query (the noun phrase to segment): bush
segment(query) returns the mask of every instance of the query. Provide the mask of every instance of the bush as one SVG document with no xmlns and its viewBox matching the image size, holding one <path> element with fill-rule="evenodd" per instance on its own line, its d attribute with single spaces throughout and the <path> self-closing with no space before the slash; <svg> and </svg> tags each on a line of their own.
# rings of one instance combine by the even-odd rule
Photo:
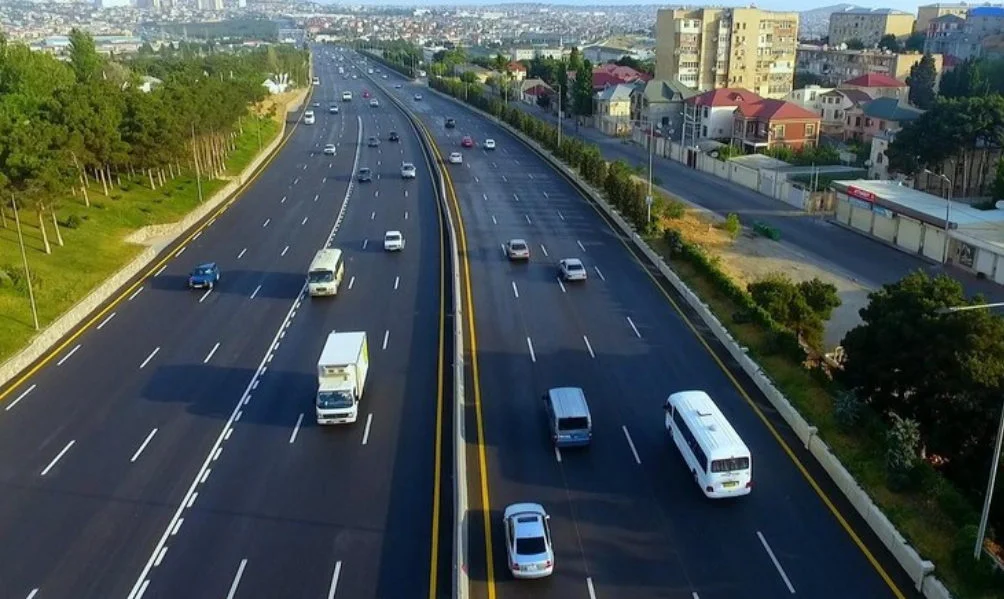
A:
<svg viewBox="0 0 1004 599">
<path fill-rule="evenodd" d="M 681 201 L 674 199 L 670 199 L 665 202 L 664 215 L 665 216 L 670 219 L 679 219 L 684 217 L 686 212 L 686 205 Z"/>
<path fill-rule="evenodd" d="M 4 266 L 0 268 L 0 288 L 14 288 L 14 277 L 12 273 L 14 269 L 10 266 Z"/>
<path fill-rule="evenodd" d="M 834 398 L 834 417 L 839 427 L 845 431 L 849 432 L 854 430 L 861 423 L 864 404 L 853 392 L 847 391 L 841 391 Z"/>
<path fill-rule="evenodd" d="M 889 488 L 894 491 L 904 491 L 913 487 L 917 480 L 917 469 L 919 450 L 921 438 L 919 424 L 913 419 L 902 418 L 893 412 L 889 412 L 890 426 L 886 434 L 886 465 Z"/>
<path fill-rule="evenodd" d="M 730 213 L 721 225 L 721 227 L 733 240 L 737 238 L 741 231 L 741 224 L 738 215 L 734 213 Z"/>
<path fill-rule="evenodd" d="M 27 295 L 28 291 L 27 282 L 23 268 L 18 266 L 7 265 L 0 267 L 0 287 L 8 287 L 13 289 L 20 293 Z M 31 282 L 36 291 L 41 285 L 41 281 L 37 274 L 32 271 L 31 278 Z"/>
<path fill-rule="evenodd" d="M 82 224 L 82 220 L 77 214 L 72 214 L 67 217 L 58 223 L 63 227 L 69 229 L 77 229 Z"/>
</svg>

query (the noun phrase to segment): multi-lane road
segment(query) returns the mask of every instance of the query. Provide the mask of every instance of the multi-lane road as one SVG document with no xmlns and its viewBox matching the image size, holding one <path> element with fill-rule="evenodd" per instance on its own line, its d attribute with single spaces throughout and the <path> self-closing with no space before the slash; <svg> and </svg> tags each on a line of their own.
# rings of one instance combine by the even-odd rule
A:
<svg viewBox="0 0 1004 599">
<path fill-rule="evenodd" d="M 466 396 L 475 409 L 468 430 L 484 429 L 481 442 L 470 447 L 472 586 L 476 597 L 671 597 L 708 599 L 718 597 L 910 597 L 910 586 L 897 567 L 774 413 L 706 347 L 692 321 L 675 309 L 671 294 L 661 287 L 591 205 L 543 159 L 498 126 L 467 109 L 418 86 L 407 84 L 391 91 L 420 116 L 444 155 L 461 150 L 465 162 L 448 169 L 463 224 L 462 270 L 469 278 L 473 354 Z M 665 434 L 662 406 L 668 394 L 685 389 L 708 390 L 743 437 L 754 455 L 755 491 L 737 502 L 705 500 Z M 540 582 L 514 581 L 508 573 L 501 527 L 501 509 L 518 501 L 541 502 L 550 512 L 556 552 L 554 576 Z M 593 417 L 594 442 L 588 450 L 555 452 L 546 430 L 540 397 L 549 387 L 576 386 L 585 389 Z M 558 281 L 556 261 L 568 257 L 582 258 L 590 274 L 584 285 Z M 501 247 L 509 238 L 527 239 L 533 252 L 528 264 L 509 263 Z M 461 137 L 470 135 L 478 146 L 461 149 Z M 480 146 L 487 137 L 498 142 L 494 152 Z M 445 117 L 456 118 L 456 129 L 444 128 Z"/>
<path fill-rule="evenodd" d="M 434 514 L 437 408 L 442 400 L 443 258 L 439 205 L 424 151 L 405 117 L 390 107 L 373 108 L 361 97 L 368 83 L 337 76 L 333 50 L 315 54 L 317 123 L 293 125 L 282 149 L 237 202 L 170 248 L 164 259 L 108 306 L 92 324 L 21 381 L 1 390 L 0 415 L 0 596 L 6 598 L 403 597 L 428 595 L 437 554 Z M 313 416 L 317 358 L 329 330 L 365 330 L 370 338 L 371 369 L 358 423 L 348 426 L 318 427 Z M 329 244 L 345 251 L 347 271 L 338 297 L 313 299 L 303 294 L 307 267 L 316 250 Z M 223 276 L 211 293 L 186 290 L 188 269 L 202 261 L 217 261 Z M 400 254 L 383 253 L 382 237 L 389 228 L 403 231 L 408 248 Z M 406 159 L 419 167 L 417 180 L 401 180 L 399 166 Z M 374 171 L 372 183 L 355 183 L 354 172 L 365 165 Z M 354 102 L 339 102 L 343 89 L 354 91 Z M 322 155 L 326 143 L 337 144 L 337 156 Z M 371 134 L 383 140 L 377 149 L 364 144 Z M 386 141 L 391 129 L 402 134 L 400 144 Z M 329 102 L 339 105 L 340 114 L 328 114 Z"/>
</svg>

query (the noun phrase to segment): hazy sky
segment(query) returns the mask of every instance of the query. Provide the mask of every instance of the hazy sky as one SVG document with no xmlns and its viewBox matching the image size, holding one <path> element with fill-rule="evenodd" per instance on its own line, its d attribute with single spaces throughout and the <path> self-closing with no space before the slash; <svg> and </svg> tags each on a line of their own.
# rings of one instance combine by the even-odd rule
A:
<svg viewBox="0 0 1004 599">
<path fill-rule="evenodd" d="M 819 0 L 812 2 L 793 0 L 767 0 L 753 3 L 760 8 L 769 10 L 790 11 L 803 11 L 815 8 L 839 4 L 842 0 Z M 856 2 L 845 2 L 865 7 L 884 8 L 891 8 L 916 13 L 917 5 L 943 1 L 947 2 L 955 0 L 872 0 L 864 0 Z M 656 0 L 563 0 L 547 4 L 584 6 L 607 6 L 647 4 L 664 6 L 679 5 Z M 526 3 L 526 0 L 425 0 L 421 5 L 487 5 L 521 3 Z M 750 2 L 723 0 L 703 2 L 696 1 L 678 3 L 687 5 L 748 6 Z M 346 0 L 349 2 L 369 5 L 384 4 L 416 6 L 420 3 L 398 0 Z M 979 4 L 978 0 L 970 0 L 970 4 Z"/>
</svg>

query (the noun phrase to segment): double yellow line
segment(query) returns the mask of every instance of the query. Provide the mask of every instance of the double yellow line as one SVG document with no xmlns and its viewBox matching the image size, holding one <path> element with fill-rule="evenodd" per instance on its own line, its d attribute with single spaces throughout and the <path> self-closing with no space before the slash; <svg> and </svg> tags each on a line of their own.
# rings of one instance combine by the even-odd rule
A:
<svg viewBox="0 0 1004 599">
<path fill-rule="evenodd" d="M 416 118 L 415 123 L 424 132 L 430 147 L 441 167 L 446 189 L 444 190 L 456 216 L 454 225 L 457 233 L 459 267 L 461 268 L 464 293 L 463 301 L 466 314 L 467 341 L 469 345 L 468 359 L 471 365 L 477 435 L 476 443 L 479 467 L 480 493 L 486 553 L 486 578 L 488 599 L 495 599 L 494 568 L 491 549 L 492 545 L 491 515 L 487 473 L 487 461 L 484 444 L 484 433 L 477 342 L 472 289 L 465 228 L 461 210 L 453 182 L 442 154 L 427 127 Z M 434 514 L 434 540 L 438 529 L 438 494 Z M 437 472 L 440 467 L 439 462 L 440 450 L 437 442 Z M 434 549 L 432 569 L 434 580 L 436 566 Z M 430 582 L 430 599 L 434 599 L 434 585 Z M 437 437 L 442 428 L 437 421 Z M 439 485 L 437 473 L 437 495 Z"/>
<path fill-rule="evenodd" d="M 300 119 L 298 118 L 271 154 L 260 164 L 252 175 L 234 193 L 230 199 L 225 202 L 213 213 L 204 217 L 201 224 L 190 231 L 181 243 L 176 245 L 130 285 L 123 290 L 100 310 L 57 345 L 50 349 L 39 359 L 0 392 L 0 404 L 2 402 L 60 354 L 70 345 L 97 323 L 108 313 L 130 295 L 159 270 L 184 247 L 207 228 L 254 183 L 280 153 L 299 125 Z M 301 107 L 309 103 L 313 89 L 309 88 Z"/>
</svg>

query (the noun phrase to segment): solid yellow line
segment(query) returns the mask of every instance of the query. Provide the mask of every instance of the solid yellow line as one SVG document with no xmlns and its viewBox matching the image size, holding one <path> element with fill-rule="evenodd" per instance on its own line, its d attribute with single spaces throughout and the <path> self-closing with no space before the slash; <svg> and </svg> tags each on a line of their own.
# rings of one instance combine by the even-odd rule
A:
<svg viewBox="0 0 1004 599">
<path fill-rule="evenodd" d="M 143 275 L 61 343 L 47 352 L 36 364 L 21 375 L 5 389 L 0 391 L 0 403 L 32 377 L 85 332 L 98 322 L 112 309 L 119 304 L 158 270 L 174 257 L 177 250 L 189 243 L 195 236 L 207 228 L 210 222 L 221 215 L 262 174 L 286 144 L 299 124 L 298 119 L 272 154 L 260 165 L 250 179 L 240 186 L 231 199 L 223 204 L 211 217 L 204 218 L 203 224 L 189 234 L 187 238 L 172 251 L 165 254 L 163 258 L 150 267 Z M 313 91 L 311 88 L 304 100 L 304 104 L 308 103 Z"/>
<path fill-rule="evenodd" d="M 486 554 L 486 582 L 489 599 L 495 599 L 494 567 L 493 563 L 490 503 L 488 481 L 487 461 L 485 447 L 477 344 L 469 262 L 467 258 L 467 248 L 465 228 L 456 192 L 448 170 L 444 168 L 443 172 L 447 187 L 457 213 L 459 240 L 459 253 L 465 280 L 467 322 L 470 342 L 470 352 L 477 432 L 477 445 L 480 476 L 480 488 L 482 504 L 484 534 Z M 440 161 L 446 164 L 437 145 L 433 143 L 434 151 Z"/>
<path fill-rule="evenodd" d="M 433 599 L 437 598 L 439 541 L 440 509 L 441 492 L 440 488 L 442 449 L 442 415 L 444 400 L 444 367 L 445 305 L 444 283 L 446 254 L 443 238 L 443 216 L 441 210 L 437 210 L 439 229 L 440 261 L 440 282 L 439 286 L 440 302 L 440 320 L 438 346 L 437 400 L 435 444 L 434 482 L 431 540 L 430 575 L 428 598 Z M 430 173 L 434 172 L 426 154 L 425 159 Z"/>
<path fill-rule="evenodd" d="M 747 403 L 753 410 L 826 506 L 851 538 L 883 580 L 898 599 L 905 599 L 905 596 L 882 566 L 860 538 L 777 430 L 743 388 L 727 367 L 702 336 L 674 299 L 669 295 L 624 239 L 618 236 L 619 240 L 679 315 Z M 604 221 L 610 222 L 597 205 L 587 199 L 587 203 L 595 210 Z M 554 170 L 577 190 L 579 189 L 569 177 L 545 161 Z"/>
</svg>

